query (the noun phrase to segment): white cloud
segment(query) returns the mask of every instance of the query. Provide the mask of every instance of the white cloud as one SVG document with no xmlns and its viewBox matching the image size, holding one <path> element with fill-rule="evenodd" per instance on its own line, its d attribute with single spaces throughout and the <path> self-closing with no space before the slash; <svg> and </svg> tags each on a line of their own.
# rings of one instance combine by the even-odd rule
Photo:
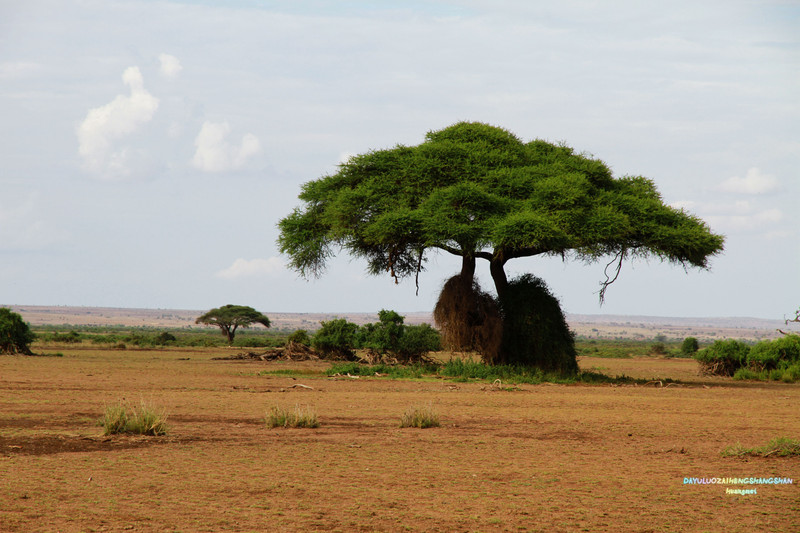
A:
<svg viewBox="0 0 800 533">
<path fill-rule="evenodd" d="M 282 260 L 278 257 L 273 256 L 267 259 L 256 259 L 248 260 L 241 258 L 236 259 L 231 266 L 216 273 L 217 276 L 226 279 L 234 279 L 242 277 L 251 277 L 272 275 L 280 272 L 284 270 L 284 265 Z"/>
<path fill-rule="evenodd" d="M 205 172 L 219 172 L 242 168 L 249 159 L 260 152 L 260 142 L 254 134 L 244 134 L 240 146 L 232 146 L 227 141 L 227 137 L 231 131 L 228 122 L 216 123 L 207 120 L 203 125 L 195 140 L 196 151 L 192 161 L 193 166 Z"/>
<path fill-rule="evenodd" d="M 176 78 L 182 69 L 180 62 L 177 57 L 163 53 L 159 55 L 160 67 L 160 71 L 162 75 L 168 78 Z"/>
<path fill-rule="evenodd" d="M 763 174 L 758 168 L 754 167 L 748 170 L 746 176 L 743 178 L 737 176 L 731 177 L 724 181 L 720 186 L 721 191 L 740 194 L 748 194 L 752 195 L 761 194 L 777 190 L 779 183 L 774 176 Z"/>
<path fill-rule="evenodd" d="M 134 66 L 126 69 L 122 75 L 123 82 L 130 87 L 130 95 L 119 95 L 109 103 L 90 110 L 78 129 L 79 153 L 87 170 L 99 176 L 108 178 L 127 177 L 130 173 L 130 158 L 131 150 L 126 146 L 118 146 L 119 142 L 134 132 L 147 122 L 151 121 L 159 105 L 159 100 L 144 89 L 143 79 L 139 68 Z"/>
</svg>

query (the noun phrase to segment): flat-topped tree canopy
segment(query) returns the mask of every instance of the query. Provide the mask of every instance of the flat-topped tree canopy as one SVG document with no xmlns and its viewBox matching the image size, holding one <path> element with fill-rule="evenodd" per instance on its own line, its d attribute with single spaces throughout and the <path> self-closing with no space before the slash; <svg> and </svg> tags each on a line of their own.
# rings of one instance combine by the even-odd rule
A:
<svg viewBox="0 0 800 533">
<path fill-rule="evenodd" d="M 399 146 L 358 155 L 340 165 L 337 173 L 304 184 L 299 198 L 305 203 L 279 222 L 281 251 L 290 257 L 290 265 L 304 276 L 319 276 L 337 246 L 366 259 L 370 273 L 388 272 L 397 279 L 424 271 L 427 253 L 434 248 L 462 257 L 462 274 L 472 276 L 476 259 L 488 260 L 498 295 L 508 286 L 503 265 L 513 258 L 541 255 L 571 256 L 591 261 L 610 256 L 620 263 L 630 256 L 653 256 L 683 266 L 707 268 L 709 258 L 723 250 L 723 236 L 713 233 L 703 221 L 688 212 L 665 205 L 652 180 L 639 176 L 613 177 L 606 163 L 561 144 L 537 140 L 525 142 L 506 130 L 486 124 L 462 122 L 427 134 L 424 142 L 416 146 Z"/>
</svg>

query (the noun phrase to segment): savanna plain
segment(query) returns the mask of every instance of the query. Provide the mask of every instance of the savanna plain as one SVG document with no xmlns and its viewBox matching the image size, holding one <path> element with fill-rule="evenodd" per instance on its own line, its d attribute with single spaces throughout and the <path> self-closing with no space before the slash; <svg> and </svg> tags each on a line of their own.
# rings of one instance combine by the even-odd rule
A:
<svg viewBox="0 0 800 533">
<path fill-rule="evenodd" d="M 729 378 L 700 376 L 695 360 L 657 356 L 616 358 L 580 356 L 581 370 L 635 379 L 610 383 L 530 384 L 483 380 L 460 380 L 434 375 L 402 380 L 379 375 L 329 375 L 330 362 L 214 359 L 243 350 L 224 347 L 164 347 L 115 349 L 83 343 L 33 348 L 36 353 L 59 353 L 52 357 L 0 356 L 0 531 L 500 531 L 800 531 L 800 457 L 723 455 L 728 446 L 758 447 L 777 437 L 800 437 L 800 383 L 736 381 Z M 99 422 L 108 406 L 121 402 L 156 406 L 167 414 L 168 433 L 160 436 L 105 435 Z M 315 412 L 320 425 L 315 428 L 268 428 L 264 418 L 275 408 Z M 731 485 L 686 483 L 687 478 L 752 478 L 793 478 L 793 485 Z M 423 429 L 399 427 L 404 412 L 422 406 L 438 414 L 441 426 Z M 726 489 L 756 489 L 756 494 L 733 494 Z M 435 354 L 445 360 L 459 354 Z"/>
</svg>

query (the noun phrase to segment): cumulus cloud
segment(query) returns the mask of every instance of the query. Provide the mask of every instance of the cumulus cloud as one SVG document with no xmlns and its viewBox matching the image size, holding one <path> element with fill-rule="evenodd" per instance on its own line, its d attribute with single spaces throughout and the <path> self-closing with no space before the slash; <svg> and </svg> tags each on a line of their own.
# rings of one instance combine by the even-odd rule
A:
<svg viewBox="0 0 800 533">
<path fill-rule="evenodd" d="M 137 66 L 126 68 L 122 77 L 123 81 L 130 89 L 130 95 L 119 95 L 109 103 L 90 110 L 78 128 L 79 154 L 87 170 L 101 177 L 112 178 L 125 177 L 130 174 L 130 158 L 132 151 L 129 146 L 120 146 L 121 141 L 152 119 L 159 105 L 159 100 L 145 89 L 142 74 Z"/>
<path fill-rule="evenodd" d="M 159 55 L 160 71 L 162 75 L 168 78 L 176 78 L 182 69 L 180 62 L 177 57 L 163 53 Z"/>
<path fill-rule="evenodd" d="M 720 190 L 731 193 L 755 195 L 771 192 L 778 188 L 778 181 L 774 176 L 763 174 L 758 168 L 754 167 L 749 169 L 744 177 L 733 176 L 727 179 L 720 186 Z"/>
<path fill-rule="evenodd" d="M 251 134 L 244 135 L 239 146 L 231 145 L 226 141 L 231 129 L 227 122 L 217 123 L 206 121 L 203 125 L 195 140 L 196 151 L 192 161 L 193 167 L 206 172 L 219 172 L 242 168 L 249 159 L 260 152 L 260 143 L 257 137 Z"/>
<path fill-rule="evenodd" d="M 234 279 L 244 277 L 251 277 L 266 276 L 276 274 L 280 272 L 284 269 L 284 265 L 281 259 L 273 256 L 267 259 L 254 259 L 248 260 L 241 258 L 236 259 L 231 266 L 218 272 L 216 276 L 226 279 Z"/>
</svg>

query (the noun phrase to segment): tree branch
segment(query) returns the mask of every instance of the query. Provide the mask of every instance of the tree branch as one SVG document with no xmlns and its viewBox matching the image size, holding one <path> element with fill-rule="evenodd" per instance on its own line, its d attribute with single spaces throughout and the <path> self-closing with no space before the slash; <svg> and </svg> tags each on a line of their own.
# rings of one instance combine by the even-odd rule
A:
<svg viewBox="0 0 800 533">
<path fill-rule="evenodd" d="M 623 261 L 627 255 L 627 249 L 623 247 L 616 253 L 614 258 L 604 267 L 604 274 L 606 277 L 605 281 L 601 281 L 601 288 L 599 292 L 599 298 L 601 306 L 604 302 L 604 299 L 607 288 L 617 280 L 620 274 Z M 615 262 L 617 262 L 613 279 L 611 279 L 608 273 L 608 268 Z"/>
</svg>

